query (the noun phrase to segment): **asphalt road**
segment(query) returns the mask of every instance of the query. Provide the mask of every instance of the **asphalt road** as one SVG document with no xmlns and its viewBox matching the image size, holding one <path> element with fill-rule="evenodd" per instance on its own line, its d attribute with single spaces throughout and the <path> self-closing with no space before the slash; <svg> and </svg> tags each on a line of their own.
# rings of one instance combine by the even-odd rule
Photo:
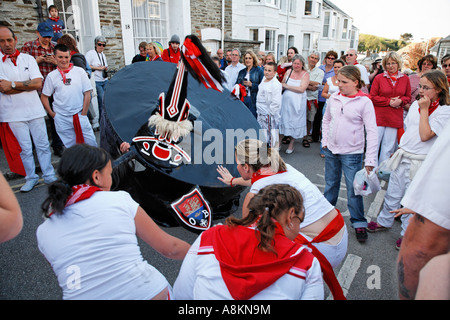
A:
<svg viewBox="0 0 450 320">
<path fill-rule="evenodd" d="M 38 250 L 35 233 L 37 228 L 43 221 L 40 206 L 46 195 L 46 186 L 41 182 L 32 192 L 25 194 L 15 192 L 22 209 L 24 218 L 24 226 L 22 232 L 14 239 L 0 245 L 0 300 L 59 300 L 62 296 L 57 280 L 50 266 Z M 347 255 L 341 266 L 336 268 L 335 272 L 343 288 L 348 300 L 398 300 L 397 290 L 396 263 L 398 252 L 395 248 L 395 242 L 398 238 L 400 233 L 400 223 L 396 221 L 392 230 L 380 233 L 370 234 L 367 242 L 363 244 L 357 243 L 353 230 L 350 226 L 347 210 L 345 184 L 342 184 L 340 197 L 336 207 L 343 212 L 349 233 L 349 243 Z M 308 149 L 302 147 L 299 141 L 295 147 L 295 152 L 291 155 L 284 154 L 283 148 L 281 153 L 286 162 L 292 165 L 304 174 L 323 191 L 324 187 L 324 160 L 319 157 L 319 144 L 315 143 Z M 161 256 L 146 244 L 140 242 L 142 253 L 145 259 L 163 273 L 172 285 L 175 280 L 182 261 L 172 261 Z M 370 218 L 375 217 L 382 202 L 383 190 L 379 196 L 373 195 L 364 198 L 366 215 Z M 195 239 L 196 235 L 180 227 L 164 229 L 171 234 L 192 243 Z M 11 187 L 17 191 L 24 182 L 22 178 L 10 181 Z M 326 298 L 330 297 L 326 288 Z M 239 209 L 234 215 L 240 215 Z M 223 222 L 219 220 L 213 223 Z"/>
</svg>

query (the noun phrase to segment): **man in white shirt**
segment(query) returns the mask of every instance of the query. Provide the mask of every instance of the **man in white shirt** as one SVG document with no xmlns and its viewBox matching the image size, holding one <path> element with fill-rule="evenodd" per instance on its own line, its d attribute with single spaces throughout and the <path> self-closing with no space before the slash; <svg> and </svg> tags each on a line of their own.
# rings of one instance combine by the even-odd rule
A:
<svg viewBox="0 0 450 320">
<path fill-rule="evenodd" d="M 310 81 L 307 90 L 307 135 L 303 142 L 303 146 L 308 147 L 310 142 L 312 142 L 312 138 L 310 137 L 312 128 L 312 123 L 314 122 L 315 116 L 319 108 L 318 99 L 319 87 L 323 81 L 324 75 L 324 71 L 318 67 L 318 63 L 320 59 L 320 54 L 314 50 L 308 57 L 308 62 L 307 71 L 310 75 Z"/>
<path fill-rule="evenodd" d="M 355 65 L 360 70 L 361 74 L 361 80 L 363 80 L 366 86 L 362 88 L 363 93 L 368 93 L 368 87 L 370 84 L 369 75 L 367 71 L 366 67 L 358 63 L 357 58 L 357 51 L 354 49 L 348 49 L 346 55 L 346 61 L 348 65 Z"/>
<path fill-rule="evenodd" d="M 85 57 L 93 72 L 96 85 L 97 97 L 99 112 L 99 118 L 100 120 L 103 111 L 104 105 L 103 107 L 104 93 L 105 89 L 108 82 L 107 77 L 108 64 L 104 52 L 107 42 L 105 37 L 101 36 L 97 36 L 94 41 L 95 45 L 95 49 L 91 50 L 86 53 Z"/>
<path fill-rule="evenodd" d="M 56 130 L 67 149 L 74 145 L 84 143 L 93 146 L 97 146 L 96 139 L 87 115 L 90 103 L 92 86 L 86 73 L 82 68 L 74 66 L 70 62 L 70 51 L 65 45 L 57 45 L 55 48 L 55 56 L 57 63 L 57 69 L 48 75 L 41 96 L 42 102 L 49 115 L 54 119 Z M 52 94 L 54 99 L 53 106 L 53 111 L 50 107 L 48 99 Z"/>
<path fill-rule="evenodd" d="M 231 63 L 225 70 L 229 77 L 229 81 L 230 87 L 233 87 L 236 83 L 237 78 L 240 71 L 245 68 L 245 66 L 239 62 L 241 54 L 239 50 L 240 49 L 234 49 L 232 50 L 231 57 Z"/>
<path fill-rule="evenodd" d="M 17 38 L 12 30 L 4 26 L 0 26 L 0 117 L 1 134 L 2 141 L 11 171 L 24 175 L 27 183 L 21 188 L 21 192 L 29 192 L 39 183 L 39 177 L 36 173 L 33 152 L 33 141 L 43 174 L 44 182 L 48 184 L 56 180 L 54 169 L 51 163 L 51 154 L 45 121 L 45 113 L 36 90 L 42 87 L 42 77 L 35 59 L 31 55 L 20 53 L 16 48 Z"/>
</svg>

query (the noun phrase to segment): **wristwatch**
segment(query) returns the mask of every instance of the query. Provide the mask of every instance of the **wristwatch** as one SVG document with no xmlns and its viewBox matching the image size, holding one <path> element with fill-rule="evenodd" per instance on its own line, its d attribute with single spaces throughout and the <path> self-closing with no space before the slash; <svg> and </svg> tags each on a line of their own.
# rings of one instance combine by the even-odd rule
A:
<svg viewBox="0 0 450 320">
<path fill-rule="evenodd" d="M 14 81 L 12 81 L 11 84 L 12 89 L 15 89 L 16 87 L 16 85 Z"/>
</svg>

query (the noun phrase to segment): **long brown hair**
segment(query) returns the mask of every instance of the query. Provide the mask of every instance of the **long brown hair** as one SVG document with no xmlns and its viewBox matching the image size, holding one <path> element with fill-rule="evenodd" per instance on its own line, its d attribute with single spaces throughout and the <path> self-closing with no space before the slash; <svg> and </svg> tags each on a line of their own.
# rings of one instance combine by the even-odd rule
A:
<svg viewBox="0 0 450 320">
<path fill-rule="evenodd" d="M 294 208 L 301 222 L 304 218 L 303 199 L 299 191 L 295 188 L 286 184 L 274 184 L 261 189 L 250 201 L 248 205 L 249 213 L 245 218 L 239 219 L 235 217 L 228 217 L 225 223 L 230 226 L 249 226 L 256 222 L 257 231 L 260 238 L 260 242 L 258 247 L 262 250 L 276 253 L 273 248 L 273 241 L 276 226 L 274 220 L 279 221 L 282 215 L 286 213 L 289 209 Z"/>
<path fill-rule="evenodd" d="M 430 70 L 423 75 L 421 76 L 426 78 L 432 83 L 436 90 L 441 90 L 440 94 L 439 92 L 440 105 L 450 105 L 450 101 L 449 90 L 448 81 L 445 74 L 440 70 Z"/>
</svg>

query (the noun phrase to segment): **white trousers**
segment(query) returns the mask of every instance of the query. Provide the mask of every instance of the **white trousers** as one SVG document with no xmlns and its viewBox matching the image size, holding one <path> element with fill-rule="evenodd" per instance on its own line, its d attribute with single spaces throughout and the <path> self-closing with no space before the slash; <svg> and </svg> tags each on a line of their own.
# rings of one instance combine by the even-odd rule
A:
<svg viewBox="0 0 450 320">
<path fill-rule="evenodd" d="M 56 130 L 63 143 L 66 148 L 70 148 L 76 144 L 76 138 L 74 126 L 73 121 L 73 116 L 64 116 L 56 113 L 54 120 Z M 79 113 L 79 118 L 80 124 L 84 139 L 86 144 L 97 147 L 96 138 L 89 120 L 88 116 L 84 116 Z"/>
<path fill-rule="evenodd" d="M 26 180 L 36 179 L 40 177 L 36 173 L 35 162 L 33 154 L 33 141 L 35 146 L 36 152 L 44 178 L 49 178 L 53 177 L 55 173 L 51 161 L 51 155 L 50 146 L 47 133 L 46 125 L 44 117 L 32 120 L 20 122 L 9 122 L 9 126 L 17 140 L 22 150 L 20 154 L 26 174 Z"/>
<path fill-rule="evenodd" d="M 378 129 L 379 155 L 379 159 L 378 163 L 382 163 L 383 161 L 387 159 L 396 151 L 398 144 L 398 137 L 397 128 L 385 127 L 380 127 L 379 125 Z"/>
<path fill-rule="evenodd" d="M 393 226 L 395 214 L 389 212 L 401 208 L 401 201 L 405 193 L 411 182 L 410 175 L 410 170 L 411 164 L 410 160 L 403 158 L 397 169 L 391 172 L 388 186 L 384 201 L 383 208 L 379 214 L 377 219 L 378 225 L 389 228 Z M 411 215 L 401 215 L 402 226 L 401 237 L 405 234 Z"/>
<path fill-rule="evenodd" d="M 257 121 L 260 125 L 264 132 L 266 140 L 269 144 L 270 147 L 275 148 L 279 147 L 279 126 L 277 122 L 269 115 L 262 115 L 258 114 Z"/>
<path fill-rule="evenodd" d="M 312 243 L 313 247 L 314 246 L 324 255 L 331 265 L 334 268 L 340 265 L 347 253 L 348 245 L 348 233 L 347 228 L 344 224 L 344 232 L 341 240 L 338 244 L 334 245 L 329 244 L 325 243 Z M 309 241 L 313 239 L 308 236 L 302 233 L 300 234 Z"/>
</svg>

